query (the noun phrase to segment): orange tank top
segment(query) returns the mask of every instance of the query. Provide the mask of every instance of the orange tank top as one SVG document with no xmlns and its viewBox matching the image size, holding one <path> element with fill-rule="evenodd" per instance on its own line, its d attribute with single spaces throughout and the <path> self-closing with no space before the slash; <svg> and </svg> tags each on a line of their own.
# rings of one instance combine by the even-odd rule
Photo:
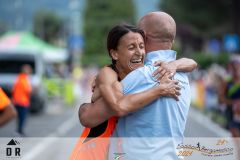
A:
<svg viewBox="0 0 240 160">
<path fill-rule="evenodd" d="M 118 117 L 112 117 L 107 120 L 107 125 L 106 130 L 104 127 L 103 133 L 96 137 L 92 137 L 90 134 L 93 129 L 89 128 L 84 128 L 84 129 L 77 143 L 74 148 L 73 152 L 71 153 L 70 160 L 106 160 L 108 155 L 108 151 L 110 140 L 110 138 L 116 126 L 117 118 Z"/>
<path fill-rule="evenodd" d="M 107 160 L 108 155 L 108 151 L 110 142 L 110 138 L 113 133 L 117 123 L 118 117 L 113 116 L 107 120 L 107 127 L 102 129 L 103 128 L 99 129 L 103 131 L 103 132 L 97 135 L 94 135 L 97 131 L 99 128 L 95 130 L 90 128 L 84 128 L 84 129 L 71 154 L 69 159 L 72 160 Z M 115 67 L 116 66 L 112 65 L 107 66 L 113 69 L 113 70 L 117 72 Z M 120 79 L 118 76 L 118 80 L 120 81 Z"/>
</svg>

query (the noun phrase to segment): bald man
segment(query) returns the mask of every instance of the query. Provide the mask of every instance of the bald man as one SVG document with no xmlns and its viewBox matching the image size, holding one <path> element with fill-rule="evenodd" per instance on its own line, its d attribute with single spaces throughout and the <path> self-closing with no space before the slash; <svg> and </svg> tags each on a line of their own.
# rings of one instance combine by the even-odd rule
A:
<svg viewBox="0 0 240 160">
<path fill-rule="evenodd" d="M 190 98 L 191 96 L 189 82 L 186 73 L 177 71 L 173 78 L 179 81 L 181 88 L 181 94 L 178 101 L 168 97 L 164 98 L 162 97 L 135 112 L 129 114 L 120 118 L 119 118 L 117 126 L 114 133 L 114 137 L 122 137 L 120 145 L 118 140 L 116 141 L 112 140 L 110 146 L 109 159 L 113 159 L 116 157 L 116 153 L 120 153 L 123 159 L 146 159 L 151 160 L 162 159 L 173 160 L 178 159 L 176 152 L 177 145 L 181 143 L 184 133 L 185 126 L 190 105 Z M 146 49 L 145 66 L 129 73 L 121 82 L 124 94 L 134 94 L 151 88 L 155 86 L 157 82 L 152 76 L 157 67 L 153 66 L 155 61 L 160 60 L 167 62 L 174 61 L 176 58 L 176 51 L 171 50 L 176 33 L 176 25 L 174 19 L 166 13 L 162 12 L 151 12 L 142 18 L 139 23 L 139 27 L 145 31 L 146 35 Z"/>
</svg>

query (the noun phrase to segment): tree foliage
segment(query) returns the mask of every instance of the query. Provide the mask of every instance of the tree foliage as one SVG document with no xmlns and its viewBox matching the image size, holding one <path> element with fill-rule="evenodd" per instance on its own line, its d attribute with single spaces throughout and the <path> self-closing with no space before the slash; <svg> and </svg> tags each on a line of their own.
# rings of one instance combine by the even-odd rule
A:
<svg viewBox="0 0 240 160">
<path fill-rule="evenodd" d="M 37 11 L 34 17 L 34 33 L 39 37 L 45 41 L 51 43 L 59 37 L 59 34 L 62 28 L 63 24 L 62 20 L 55 14 L 51 12 L 41 11 Z"/>
<path fill-rule="evenodd" d="M 233 28 L 232 29 L 233 17 L 232 13 L 233 5 L 233 1 L 235 0 L 213 0 L 209 1 L 199 0 L 162 0 L 161 2 L 160 8 L 173 16 L 178 24 L 184 24 L 191 27 L 193 32 L 197 35 L 200 36 L 215 36 L 223 33 L 224 32 L 231 32 Z"/>
<path fill-rule="evenodd" d="M 106 1 L 104 0 L 88 0 L 88 4 L 86 10 L 85 16 L 84 27 L 85 46 L 83 52 L 82 60 L 82 64 L 96 63 L 101 66 L 107 63 L 110 63 L 106 47 L 106 43 L 107 35 L 109 31 L 113 26 L 122 22 L 125 22 L 133 24 L 135 21 L 135 13 L 133 4 L 131 0 L 123 0 L 119 1 L 111 0 Z"/>
</svg>

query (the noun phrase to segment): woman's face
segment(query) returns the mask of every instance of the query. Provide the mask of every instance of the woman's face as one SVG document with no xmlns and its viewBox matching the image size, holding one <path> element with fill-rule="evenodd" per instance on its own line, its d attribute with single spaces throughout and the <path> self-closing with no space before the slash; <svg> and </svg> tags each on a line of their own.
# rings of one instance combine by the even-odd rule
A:
<svg viewBox="0 0 240 160">
<path fill-rule="evenodd" d="M 112 57 L 117 61 L 116 65 L 119 71 L 121 71 L 127 74 L 133 70 L 143 66 L 145 51 L 145 49 L 143 37 L 138 33 L 130 32 L 121 37 L 121 38 L 118 45 L 117 50 L 114 50 L 115 53 L 111 55 L 115 55 Z"/>
</svg>

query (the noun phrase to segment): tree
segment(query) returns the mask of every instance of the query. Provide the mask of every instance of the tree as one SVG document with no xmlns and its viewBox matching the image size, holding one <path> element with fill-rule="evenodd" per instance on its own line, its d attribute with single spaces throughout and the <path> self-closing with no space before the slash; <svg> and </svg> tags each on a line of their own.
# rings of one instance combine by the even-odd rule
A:
<svg viewBox="0 0 240 160">
<path fill-rule="evenodd" d="M 34 33 L 39 37 L 45 41 L 51 43 L 53 43 L 58 37 L 59 39 L 61 28 L 62 30 L 63 23 L 61 19 L 58 16 L 51 12 L 41 11 L 37 11 L 34 17 Z"/>
<path fill-rule="evenodd" d="M 233 30 L 233 25 L 231 25 L 234 20 L 233 19 L 233 1 L 236 1 L 234 0 L 213 0 L 209 1 L 197 0 L 162 0 L 162 2 L 160 6 L 161 9 L 167 12 L 173 16 L 177 22 L 177 24 L 181 24 L 180 25 L 184 24 L 192 28 L 192 31 L 195 35 L 207 37 L 212 36 L 218 36 L 224 33 L 235 32 L 237 32 Z"/>
<path fill-rule="evenodd" d="M 107 63 L 110 63 L 106 47 L 106 41 L 108 32 L 113 26 L 122 22 L 127 22 L 133 24 L 135 21 L 135 13 L 133 4 L 131 0 L 123 0 L 119 1 L 111 0 L 106 1 L 104 0 L 89 0 L 86 11 L 85 16 L 84 28 L 85 46 L 83 51 L 82 64 L 96 63 L 101 66 Z"/>
<path fill-rule="evenodd" d="M 168 13 L 173 16 L 176 21 L 177 25 L 177 34 L 180 40 L 181 46 L 180 52 L 185 54 L 188 53 L 192 53 L 192 50 L 202 50 L 204 45 L 207 39 L 214 38 L 221 40 L 224 34 L 229 34 L 236 33 L 240 34 L 239 22 L 240 6 L 239 0 L 213 0 L 209 1 L 197 0 L 162 0 L 160 4 L 160 8 Z"/>
</svg>

